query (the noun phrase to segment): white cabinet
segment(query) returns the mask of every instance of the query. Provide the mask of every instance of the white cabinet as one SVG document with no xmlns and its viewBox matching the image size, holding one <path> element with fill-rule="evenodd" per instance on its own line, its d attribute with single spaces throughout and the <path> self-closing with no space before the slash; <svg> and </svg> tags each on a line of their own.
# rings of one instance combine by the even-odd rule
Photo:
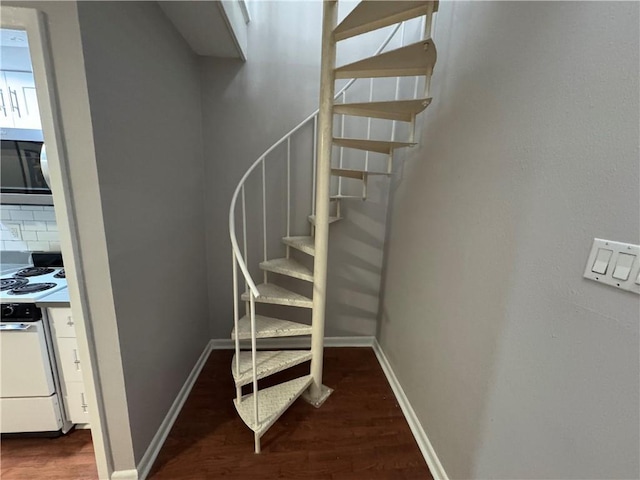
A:
<svg viewBox="0 0 640 480">
<path fill-rule="evenodd" d="M 56 359 L 64 401 L 64 405 L 67 417 L 73 424 L 88 424 L 90 420 L 82 373 L 82 361 L 79 355 L 74 321 L 70 308 L 48 308 L 47 312 L 54 339 L 54 346 Z"/>
<path fill-rule="evenodd" d="M 58 366 L 61 371 L 65 383 L 72 382 L 83 382 L 81 363 L 79 359 L 77 342 L 77 338 L 57 338 L 56 340 L 58 353 Z"/>
<path fill-rule="evenodd" d="M 34 79 L 32 72 L 2 71 L 0 74 L 0 127 L 8 128 L 31 129 L 41 130 L 41 124 Z"/>
<path fill-rule="evenodd" d="M 71 308 L 49 308 L 48 311 L 51 327 L 56 338 L 76 338 L 75 324 L 71 312 Z"/>
<path fill-rule="evenodd" d="M 90 421 L 84 386 L 83 382 L 68 382 L 63 387 L 65 390 L 64 395 L 66 412 L 69 420 L 75 424 L 88 424 Z"/>
</svg>

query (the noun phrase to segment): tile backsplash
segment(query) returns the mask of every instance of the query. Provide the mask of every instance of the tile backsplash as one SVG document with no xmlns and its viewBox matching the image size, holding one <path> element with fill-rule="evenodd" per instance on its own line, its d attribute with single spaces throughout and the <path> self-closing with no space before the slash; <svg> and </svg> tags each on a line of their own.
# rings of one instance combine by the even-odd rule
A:
<svg viewBox="0 0 640 480">
<path fill-rule="evenodd" d="M 59 236 L 53 206 L 19 205 L 9 205 L 1 204 L 0 209 L 0 251 L 60 251 Z"/>
</svg>

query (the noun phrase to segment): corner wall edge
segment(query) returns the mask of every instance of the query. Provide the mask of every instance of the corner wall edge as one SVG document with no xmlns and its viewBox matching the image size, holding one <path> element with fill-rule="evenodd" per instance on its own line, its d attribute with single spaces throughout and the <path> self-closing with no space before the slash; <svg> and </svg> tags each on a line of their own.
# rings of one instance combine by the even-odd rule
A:
<svg viewBox="0 0 640 480">
<path fill-rule="evenodd" d="M 113 473 L 112 480 L 145 480 L 151 469 L 169 433 L 182 409 L 210 354 L 213 349 L 214 340 L 209 340 L 200 356 L 196 362 L 157 431 L 137 466 L 136 470 L 117 471 Z"/>
</svg>

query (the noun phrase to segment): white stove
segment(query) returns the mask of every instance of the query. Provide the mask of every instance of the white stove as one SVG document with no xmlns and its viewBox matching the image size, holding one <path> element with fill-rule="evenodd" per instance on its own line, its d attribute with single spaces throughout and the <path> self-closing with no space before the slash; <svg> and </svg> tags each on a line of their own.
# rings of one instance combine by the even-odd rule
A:
<svg viewBox="0 0 640 480">
<path fill-rule="evenodd" d="M 17 270 L 12 273 L 3 275 L 0 281 L 1 282 L 0 303 L 34 303 L 51 294 L 66 287 L 67 283 L 64 273 L 64 269 L 57 267 L 28 267 Z"/>
<path fill-rule="evenodd" d="M 4 273 L 1 277 L 0 304 L 1 321 L 0 326 L 1 343 L 0 356 L 0 434 L 5 435 L 33 434 L 52 436 L 67 432 L 72 425 L 65 415 L 64 400 L 55 359 L 53 341 L 46 315 L 36 302 L 66 287 L 67 283 L 62 265 L 62 258 L 59 252 L 34 252 L 30 255 L 34 265 Z"/>
</svg>

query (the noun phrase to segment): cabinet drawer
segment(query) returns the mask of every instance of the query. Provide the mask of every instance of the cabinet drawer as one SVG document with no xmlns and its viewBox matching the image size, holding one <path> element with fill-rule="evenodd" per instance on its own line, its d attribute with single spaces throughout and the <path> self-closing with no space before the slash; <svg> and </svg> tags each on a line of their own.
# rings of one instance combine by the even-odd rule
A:
<svg viewBox="0 0 640 480">
<path fill-rule="evenodd" d="M 75 325 L 70 308 L 49 308 L 48 313 L 54 333 L 57 338 L 75 338 L 76 336 Z"/>
<path fill-rule="evenodd" d="M 75 424 L 81 424 L 90 423 L 89 415 L 84 386 L 84 384 L 80 382 L 68 382 L 70 383 L 65 383 L 64 388 L 66 390 L 65 403 L 68 419 Z"/>
<path fill-rule="evenodd" d="M 62 378 L 62 382 L 83 382 L 81 362 L 79 356 L 77 342 L 76 338 L 58 338 L 55 340 L 57 347 L 57 357 Z"/>
</svg>

